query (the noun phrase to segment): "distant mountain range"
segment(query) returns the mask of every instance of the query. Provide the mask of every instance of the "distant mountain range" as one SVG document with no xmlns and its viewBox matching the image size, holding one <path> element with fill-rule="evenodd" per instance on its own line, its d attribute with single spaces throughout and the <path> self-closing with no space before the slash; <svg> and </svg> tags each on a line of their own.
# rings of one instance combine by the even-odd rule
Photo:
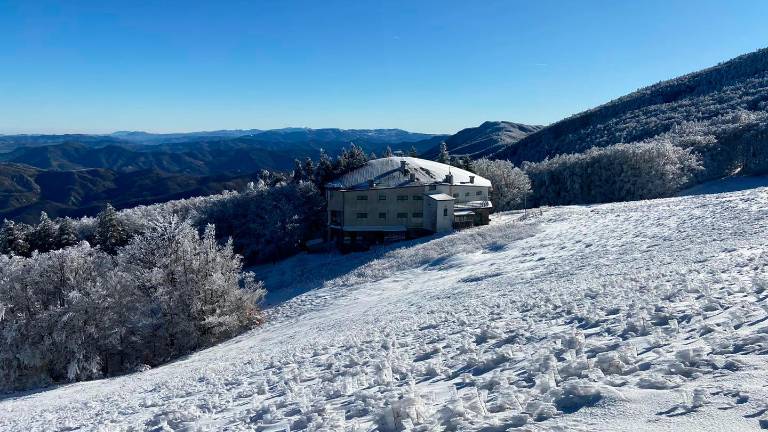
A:
<svg viewBox="0 0 768 432">
<path fill-rule="evenodd" d="M 142 132 L 119 132 L 106 136 L 78 135 L 30 135 L 0 136 L 0 177 L 0 216 L 31 222 L 37 219 L 42 209 L 53 216 L 94 214 L 109 201 L 117 207 L 122 207 L 219 192 L 225 189 L 240 189 L 263 169 L 288 172 L 293 168 L 295 159 L 318 158 L 322 150 L 333 157 L 354 143 L 369 153 L 383 154 L 386 148 L 407 151 L 413 147 L 420 153 L 436 146 L 446 136 L 414 133 L 397 129 L 361 130 L 290 128 L 270 131 L 249 130 L 202 132 L 174 134 L 153 134 Z"/>
<path fill-rule="evenodd" d="M 327 128 L 320 129 L 302 128 L 285 128 L 269 130 L 250 129 L 244 130 L 227 130 L 175 133 L 151 133 L 140 131 L 120 131 L 105 135 L 72 134 L 54 135 L 0 135 L 0 152 L 6 152 L 22 147 L 33 147 L 72 142 L 98 147 L 109 145 L 118 145 L 134 148 L 138 146 L 152 146 L 164 144 L 173 144 L 220 141 L 244 137 L 262 142 L 285 143 L 294 143 L 311 142 L 315 143 L 332 142 L 343 142 L 347 143 L 360 141 L 371 144 L 385 144 L 396 145 L 401 143 L 428 140 L 440 135 L 409 132 L 399 129 L 349 129 Z"/>
</svg>

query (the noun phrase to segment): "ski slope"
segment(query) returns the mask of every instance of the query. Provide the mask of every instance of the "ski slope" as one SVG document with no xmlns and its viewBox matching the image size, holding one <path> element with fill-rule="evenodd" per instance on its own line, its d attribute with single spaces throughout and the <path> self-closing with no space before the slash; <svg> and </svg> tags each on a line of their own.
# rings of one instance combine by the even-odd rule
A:
<svg viewBox="0 0 768 432">
<path fill-rule="evenodd" d="M 149 430 L 158 431 L 239 430 L 413 431 L 458 430 L 493 432 L 509 430 L 758 431 L 768 409 L 768 187 L 735 192 L 596 206 L 552 208 L 521 221 L 519 214 L 496 215 L 493 225 L 352 255 L 300 255 L 274 266 L 259 269 L 278 304 L 268 310 L 269 323 L 240 337 L 159 368 L 122 377 L 64 386 L 0 399 L 0 430 Z"/>
</svg>

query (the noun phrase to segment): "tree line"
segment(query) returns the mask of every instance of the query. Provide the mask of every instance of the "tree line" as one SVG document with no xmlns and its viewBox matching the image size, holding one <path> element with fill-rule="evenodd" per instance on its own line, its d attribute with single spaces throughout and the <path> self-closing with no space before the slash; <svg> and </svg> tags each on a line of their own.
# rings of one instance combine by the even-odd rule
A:
<svg viewBox="0 0 768 432">
<path fill-rule="evenodd" d="M 217 241 L 213 226 L 207 227 L 202 234 L 188 221 L 171 216 L 147 221 L 145 230 L 111 254 L 86 242 L 43 253 L 34 252 L 30 256 L 0 255 L 0 334 L 3 338 L 3 348 L 0 352 L 0 391 L 38 386 L 56 382 L 92 379 L 157 365 L 199 348 L 217 343 L 257 324 L 262 320 L 258 305 L 264 294 L 263 286 L 249 273 L 242 273 L 242 259 L 234 252 L 231 242 L 222 245 Z"/>
</svg>

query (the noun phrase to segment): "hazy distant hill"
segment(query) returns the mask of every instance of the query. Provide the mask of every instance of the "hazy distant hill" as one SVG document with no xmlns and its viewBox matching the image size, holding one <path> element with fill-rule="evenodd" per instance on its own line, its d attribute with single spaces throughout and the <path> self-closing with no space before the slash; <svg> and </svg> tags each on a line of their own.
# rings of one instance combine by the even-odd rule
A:
<svg viewBox="0 0 768 432">
<path fill-rule="evenodd" d="M 0 154 L 0 160 L 10 162 L 19 163 L 50 170 L 73 170 L 91 168 L 102 168 L 120 172 L 127 172 L 150 169 L 162 172 L 196 175 L 253 173 L 262 169 L 277 170 L 286 170 L 292 168 L 294 157 L 306 156 L 310 150 L 298 150 L 272 151 L 254 147 L 229 147 L 212 149 L 195 147 L 190 151 L 181 152 L 163 151 L 137 151 L 114 145 L 96 148 L 77 143 L 65 143 L 49 146 L 25 148 L 20 148 L 8 153 Z"/>
<path fill-rule="evenodd" d="M 44 146 L 59 144 L 66 142 L 77 142 L 94 147 L 100 147 L 108 145 L 121 145 L 130 146 L 131 143 L 115 137 L 96 135 L 74 134 L 67 134 L 63 135 L 0 135 L 0 153 L 12 151 L 17 148 Z"/>
<path fill-rule="evenodd" d="M 164 173 L 156 170 L 146 170 L 122 173 L 104 169 L 94 169 L 67 171 L 43 170 L 24 165 L 0 163 L 0 218 L 10 218 L 27 222 L 38 221 L 40 211 L 47 211 L 52 217 L 94 215 L 108 202 L 119 208 L 166 201 L 175 199 L 213 194 L 227 189 L 232 190 L 241 189 L 256 176 L 249 175 L 231 176 L 194 176 Z"/>
<path fill-rule="evenodd" d="M 225 130 L 196 132 L 178 133 L 163 133 L 159 134 L 140 131 L 120 131 L 110 134 L 110 136 L 122 140 L 134 143 L 146 145 L 152 145 L 164 143 L 185 142 L 203 140 L 234 138 L 261 133 L 263 130 L 253 129 L 245 130 Z"/>
<path fill-rule="evenodd" d="M 475 159 L 496 153 L 513 144 L 530 134 L 543 128 L 543 126 L 528 125 L 503 121 L 487 121 L 477 127 L 464 129 L 453 135 L 444 139 L 450 154 L 455 155 L 468 155 Z M 425 152 L 423 156 L 432 159 L 436 158 L 439 153 L 439 142 L 438 145 Z"/>
<path fill-rule="evenodd" d="M 766 131 L 768 106 L 768 48 L 729 60 L 716 66 L 647 87 L 605 104 L 550 125 L 497 152 L 494 157 L 508 159 L 518 164 L 524 161 L 537 161 L 559 154 L 582 152 L 594 146 L 602 147 L 621 142 L 629 143 L 669 134 L 667 138 L 679 141 L 685 146 L 694 145 L 686 143 L 686 137 L 691 135 L 699 137 L 699 142 L 716 141 L 694 149 L 709 159 L 721 159 L 719 170 L 710 172 L 712 176 L 729 174 L 729 170 L 744 172 L 767 151 Z"/>
<path fill-rule="evenodd" d="M 413 142 L 425 140 L 434 137 L 432 134 L 415 133 L 397 129 L 348 129 L 326 128 L 322 129 L 300 128 L 288 128 L 265 131 L 250 136 L 262 141 L 287 142 L 352 142 L 359 140 L 369 143 L 380 143 L 395 144 L 405 142 Z"/>
</svg>

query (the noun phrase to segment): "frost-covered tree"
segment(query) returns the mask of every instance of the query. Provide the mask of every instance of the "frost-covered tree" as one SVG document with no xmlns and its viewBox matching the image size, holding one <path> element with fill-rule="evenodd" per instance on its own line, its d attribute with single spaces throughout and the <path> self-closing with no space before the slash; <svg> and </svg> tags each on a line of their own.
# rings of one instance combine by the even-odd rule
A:
<svg viewBox="0 0 768 432">
<path fill-rule="evenodd" d="M 0 332 L 3 336 L 3 348 L 0 352 L 0 390 L 16 389 L 56 382 L 84 380 L 129 371 L 142 364 L 157 365 L 196 349 L 218 342 L 261 322 L 258 304 L 264 294 L 263 286 L 255 281 L 252 274 L 242 272 L 241 258 L 233 252 L 231 243 L 220 245 L 211 226 L 201 235 L 189 222 L 170 216 L 147 220 L 145 231 L 135 237 L 113 257 L 83 242 L 73 247 L 26 257 L 0 255 Z"/>
<path fill-rule="evenodd" d="M 125 245 L 128 239 L 128 234 L 117 212 L 111 204 L 107 204 L 105 208 L 98 214 L 94 239 L 96 244 L 103 250 L 108 253 L 114 253 L 118 247 Z"/>
<path fill-rule="evenodd" d="M 65 217 L 59 224 L 56 234 L 56 247 L 60 249 L 76 245 L 78 242 L 78 237 L 75 226 L 71 218 Z"/>
<path fill-rule="evenodd" d="M 440 143 L 440 150 L 437 158 L 437 162 L 448 164 L 450 163 L 450 155 L 447 146 L 445 142 Z"/>
<path fill-rule="evenodd" d="M 55 223 L 51 220 L 45 212 L 41 212 L 39 223 L 34 227 L 29 236 L 29 241 L 30 251 L 47 252 L 57 248 L 56 233 L 58 228 Z"/>
<path fill-rule="evenodd" d="M 415 147 L 416 146 L 412 146 L 410 150 L 409 151 L 408 155 L 411 157 L 418 157 L 418 153 Z"/>
<path fill-rule="evenodd" d="M 250 193 L 238 194 L 202 211 L 200 219 L 215 225 L 221 238 L 232 237 L 236 251 L 244 256 L 250 262 L 262 262 L 284 257 L 298 251 L 305 241 L 315 237 L 320 233 L 325 222 L 325 200 L 313 183 L 302 182 L 298 184 L 293 183 Z"/>
<path fill-rule="evenodd" d="M 563 155 L 534 164 L 527 164 L 523 167 L 532 181 L 535 200 L 540 204 L 554 205 L 594 203 L 659 198 L 672 195 L 690 182 L 701 168 L 701 159 L 690 150 L 679 147 L 668 140 L 655 140 L 642 143 L 620 144 L 603 148 L 593 148 L 584 153 Z"/>
<path fill-rule="evenodd" d="M 474 162 L 474 172 L 481 176 L 486 178 L 491 181 L 493 189 L 493 194 L 492 198 L 495 209 L 501 211 L 521 208 L 525 203 L 526 199 L 531 193 L 531 182 L 527 175 L 520 169 L 514 166 L 511 162 L 503 160 L 495 160 L 481 159 Z"/>
<path fill-rule="evenodd" d="M 11 220 L 5 219 L 2 226 L 0 229 L 0 253 L 5 254 L 11 254 L 19 256 L 25 256 L 29 254 L 30 250 L 29 245 L 26 239 L 26 233 L 22 224 L 18 224 Z"/>
<path fill-rule="evenodd" d="M 391 157 L 393 156 L 393 152 L 390 146 L 387 146 L 384 152 L 383 157 Z"/>
<path fill-rule="evenodd" d="M 322 189 L 327 182 L 331 180 L 334 175 L 333 163 L 326 153 L 321 149 L 319 160 L 316 167 L 313 180 L 318 187 Z"/>
<path fill-rule="evenodd" d="M 291 181 L 297 183 L 306 180 L 304 169 L 302 162 L 298 159 L 294 159 L 294 168 L 291 177 Z"/>
</svg>

